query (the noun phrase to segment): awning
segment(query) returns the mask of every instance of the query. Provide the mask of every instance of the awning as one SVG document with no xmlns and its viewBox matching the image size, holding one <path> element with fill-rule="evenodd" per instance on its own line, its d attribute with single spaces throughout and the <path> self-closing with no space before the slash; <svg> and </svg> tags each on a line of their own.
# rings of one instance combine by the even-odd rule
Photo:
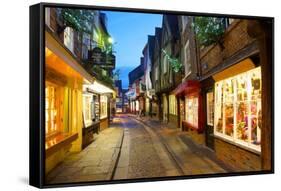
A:
<svg viewBox="0 0 281 191">
<path fill-rule="evenodd" d="M 116 92 L 112 89 L 108 87 L 97 81 L 95 81 L 91 84 L 85 84 L 84 83 L 83 88 L 94 93 L 101 94 L 105 94 L 110 93 L 115 94 Z"/>
<path fill-rule="evenodd" d="M 200 82 L 196 80 L 189 80 L 187 81 L 186 81 L 182 83 L 174 90 L 173 91 L 172 93 L 176 95 L 177 96 L 185 95 L 196 92 L 200 89 Z"/>
</svg>

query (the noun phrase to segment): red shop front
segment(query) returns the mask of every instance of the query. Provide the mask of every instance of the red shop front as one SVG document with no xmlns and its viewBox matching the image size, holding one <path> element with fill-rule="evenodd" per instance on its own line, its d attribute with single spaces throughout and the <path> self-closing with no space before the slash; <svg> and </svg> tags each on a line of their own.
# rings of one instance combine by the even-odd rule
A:
<svg viewBox="0 0 281 191">
<path fill-rule="evenodd" d="M 204 121 L 203 112 L 202 100 L 200 82 L 195 80 L 188 80 L 179 85 L 174 91 L 174 92 L 177 97 L 179 101 L 179 120 L 180 120 L 182 124 L 181 125 L 183 131 L 187 131 L 191 136 L 193 138 L 198 142 L 200 143 L 204 143 L 203 128 Z"/>
</svg>

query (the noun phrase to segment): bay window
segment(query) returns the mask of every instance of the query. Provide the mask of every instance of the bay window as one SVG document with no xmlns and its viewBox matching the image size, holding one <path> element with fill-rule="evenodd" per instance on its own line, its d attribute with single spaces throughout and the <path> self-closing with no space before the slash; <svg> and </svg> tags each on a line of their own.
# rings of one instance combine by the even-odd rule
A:
<svg viewBox="0 0 281 191">
<path fill-rule="evenodd" d="M 251 70 L 218 82 L 215 85 L 215 126 L 214 131 L 215 135 L 222 137 L 239 144 L 244 146 L 255 150 L 260 151 L 261 123 L 261 67 L 256 68 Z"/>
<path fill-rule="evenodd" d="M 167 55 L 164 55 L 163 64 L 163 74 L 167 73 L 168 69 L 167 70 L 168 66 L 168 59 Z"/>
</svg>

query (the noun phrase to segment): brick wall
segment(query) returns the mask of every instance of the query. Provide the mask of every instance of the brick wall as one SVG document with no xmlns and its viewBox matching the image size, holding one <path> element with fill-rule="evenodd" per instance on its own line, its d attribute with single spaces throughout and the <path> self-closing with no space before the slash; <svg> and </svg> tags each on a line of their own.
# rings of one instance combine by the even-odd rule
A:
<svg viewBox="0 0 281 191">
<path fill-rule="evenodd" d="M 261 160 L 260 155 L 254 153 L 241 148 L 232 144 L 226 142 L 217 138 L 215 138 L 215 149 L 217 157 L 221 160 L 228 164 L 232 167 L 238 171 L 250 171 L 261 170 Z"/>
<path fill-rule="evenodd" d="M 222 46 L 219 44 L 214 44 L 201 50 L 200 53 L 200 63 L 202 74 L 204 75 L 210 71 L 211 69 L 220 64 L 226 59 L 233 55 L 234 54 L 254 41 L 254 39 L 249 36 L 247 32 L 247 24 L 248 20 L 236 20 L 227 28 L 223 37 L 223 41 Z"/>
</svg>

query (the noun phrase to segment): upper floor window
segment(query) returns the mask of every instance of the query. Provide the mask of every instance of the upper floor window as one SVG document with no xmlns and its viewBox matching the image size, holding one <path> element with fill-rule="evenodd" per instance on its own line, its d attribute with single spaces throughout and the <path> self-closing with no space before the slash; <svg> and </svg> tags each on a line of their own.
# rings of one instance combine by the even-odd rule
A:
<svg viewBox="0 0 281 191">
<path fill-rule="evenodd" d="M 188 16 L 181 16 L 182 32 L 184 32 L 185 29 L 188 22 Z"/>
<path fill-rule="evenodd" d="M 70 27 L 66 27 L 64 31 L 64 44 L 72 53 L 74 50 L 74 30 Z"/>
<path fill-rule="evenodd" d="M 185 76 L 188 76 L 191 72 L 191 64 L 190 53 L 190 49 L 189 40 L 188 40 L 185 45 L 184 50 L 184 62 L 185 72 Z"/>
<path fill-rule="evenodd" d="M 158 73 L 159 67 L 157 65 L 155 68 L 155 80 L 157 81 L 159 78 Z"/>
<path fill-rule="evenodd" d="M 167 72 L 168 68 L 167 70 L 168 66 L 168 59 L 167 55 L 164 55 L 163 64 L 163 72 L 164 74 L 167 73 Z"/>
</svg>

